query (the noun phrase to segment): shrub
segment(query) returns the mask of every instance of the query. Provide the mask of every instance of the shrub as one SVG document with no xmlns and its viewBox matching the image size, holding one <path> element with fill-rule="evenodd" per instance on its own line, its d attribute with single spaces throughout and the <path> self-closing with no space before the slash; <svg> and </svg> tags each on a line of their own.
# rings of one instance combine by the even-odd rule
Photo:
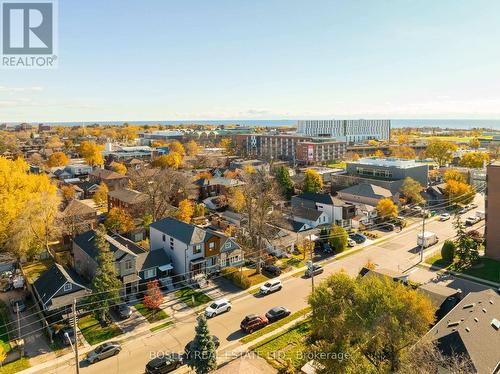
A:
<svg viewBox="0 0 500 374">
<path fill-rule="evenodd" d="M 450 240 L 446 240 L 443 244 L 441 251 L 441 257 L 447 262 L 453 262 L 455 255 L 456 246 L 455 242 L 454 242 Z"/>
</svg>

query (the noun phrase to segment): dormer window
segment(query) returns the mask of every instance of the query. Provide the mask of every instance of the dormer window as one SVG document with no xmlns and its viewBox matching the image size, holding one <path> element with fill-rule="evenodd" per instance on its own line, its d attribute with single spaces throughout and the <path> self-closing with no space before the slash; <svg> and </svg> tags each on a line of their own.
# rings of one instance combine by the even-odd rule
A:
<svg viewBox="0 0 500 374">
<path fill-rule="evenodd" d="M 65 291 L 70 291 L 72 288 L 72 284 L 70 283 L 66 283 L 64 286 L 64 291 L 67 292 Z"/>
</svg>

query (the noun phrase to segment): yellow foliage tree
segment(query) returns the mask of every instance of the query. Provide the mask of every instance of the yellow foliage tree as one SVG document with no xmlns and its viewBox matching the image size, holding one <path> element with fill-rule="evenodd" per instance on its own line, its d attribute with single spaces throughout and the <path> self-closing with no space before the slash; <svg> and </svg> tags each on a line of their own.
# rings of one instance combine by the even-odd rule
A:
<svg viewBox="0 0 500 374">
<path fill-rule="evenodd" d="M 175 140 L 171 142 L 170 142 L 168 146 L 171 154 L 171 152 L 175 152 L 182 156 L 184 156 L 186 152 L 184 147 L 179 141 Z"/>
<path fill-rule="evenodd" d="M 127 173 L 127 169 L 125 165 L 121 163 L 117 162 L 113 162 L 111 165 L 110 169 L 122 175 L 124 175 Z"/>
<path fill-rule="evenodd" d="M 467 204 L 473 201 L 476 192 L 473 186 L 467 184 L 463 182 L 451 179 L 446 182 L 445 189 L 445 196 L 449 199 L 450 203 L 456 203 Z"/>
<path fill-rule="evenodd" d="M 464 174 L 455 169 L 451 169 L 451 170 L 446 171 L 444 175 L 444 181 L 447 182 L 448 182 L 452 180 L 460 182 L 465 183 L 465 178 Z"/>
<path fill-rule="evenodd" d="M 97 144 L 93 142 L 87 141 L 83 141 L 80 145 L 78 151 L 88 164 L 92 166 L 101 166 L 105 163 L 102 155 L 102 147 Z"/>
<path fill-rule="evenodd" d="M 177 213 L 176 218 L 186 223 L 190 223 L 194 213 L 195 208 L 193 203 L 188 199 L 183 199 L 179 204 L 179 209 Z"/>
<path fill-rule="evenodd" d="M 230 192 L 229 201 L 229 205 L 234 211 L 238 212 L 242 211 L 243 208 L 245 204 L 245 197 L 243 193 L 240 188 L 235 188 Z"/>
<path fill-rule="evenodd" d="M 132 231 L 135 227 L 133 219 L 129 213 L 124 210 L 120 208 L 115 207 L 109 211 L 104 224 L 107 229 L 121 234 L 126 233 Z"/>
<path fill-rule="evenodd" d="M 61 192 L 63 197 L 66 202 L 68 202 L 75 198 L 76 194 L 76 190 L 74 186 L 72 185 L 63 185 L 61 188 Z"/>
<path fill-rule="evenodd" d="M 360 159 L 360 155 L 358 153 L 354 153 L 352 157 L 353 162 L 354 161 L 358 161 Z"/>
<path fill-rule="evenodd" d="M 98 206 L 103 206 L 107 204 L 107 201 L 109 189 L 105 183 L 101 183 L 93 197 L 93 199 Z"/>
<path fill-rule="evenodd" d="M 410 159 L 416 159 L 416 153 L 414 149 L 410 147 L 406 146 L 401 146 L 397 147 L 391 148 L 391 153 L 394 157 L 406 159 L 412 160 Z"/>
<path fill-rule="evenodd" d="M 382 219 L 388 219 L 397 217 L 398 213 L 398 209 L 397 206 L 391 199 L 387 198 L 380 199 L 376 207 L 377 212 L 378 216 Z"/>
<path fill-rule="evenodd" d="M 470 140 L 469 145 L 472 149 L 478 149 L 480 146 L 480 140 L 479 142 L 478 138 L 474 138 Z"/>
<path fill-rule="evenodd" d="M 385 155 L 381 150 L 377 150 L 374 154 L 375 157 L 380 158 L 385 158 Z"/>
<path fill-rule="evenodd" d="M 49 167 L 53 167 L 66 166 L 69 162 L 69 160 L 67 156 L 62 152 L 56 152 L 52 154 L 51 154 L 48 159 L 47 164 Z"/>
<path fill-rule="evenodd" d="M 200 153 L 201 149 L 199 145 L 193 139 L 186 144 L 186 151 L 188 155 L 193 156 L 194 156 Z"/>
<path fill-rule="evenodd" d="M 172 151 L 170 151 L 167 155 L 163 155 L 156 158 L 153 162 L 153 166 L 162 168 L 163 169 L 167 168 L 178 169 L 182 164 L 182 157 L 179 153 Z"/>
<path fill-rule="evenodd" d="M 469 153 L 465 153 L 460 160 L 460 165 L 465 167 L 472 168 L 482 168 L 488 164 L 490 159 L 489 154 L 485 152 L 471 152 Z"/>
<path fill-rule="evenodd" d="M 368 145 L 375 146 L 376 146 L 380 143 L 376 140 L 372 139 L 367 141 Z"/>
<path fill-rule="evenodd" d="M 229 138 L 224 138 L 220 140 L 220 145 L 224 150 L 226 155 L 233 155 L 235 152 L 234 146 L 232 140 Z"/>
<path fill-rule="evenodd" d="M 319 193 L 322 191 L 323 187 L 323 181 L 321 175 L 316 171 L 312 169 L 306 169 L 303 184 L 303 192 Z"/>
</svg>

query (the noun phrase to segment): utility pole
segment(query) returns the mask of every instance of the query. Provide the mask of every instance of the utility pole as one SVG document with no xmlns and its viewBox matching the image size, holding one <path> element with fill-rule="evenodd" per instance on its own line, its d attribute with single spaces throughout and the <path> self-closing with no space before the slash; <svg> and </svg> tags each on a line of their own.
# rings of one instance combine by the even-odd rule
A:
<svg viewBox="0 0 500 374">
<path fill-rule="evenodd" d="M 21 338 L 21 333 L 20 322 L 19 309 L 19 305 L 20 304 L 16 303 L 16 311 L 17 319 L 18 335 L 18 340 L 22 339 Z"/>
<path fill-rule="evenodd" d="M 425 221 L 427 213 L 426 210 L 426 204 L 424 204 L 424 209 L 422 215 L 423 215 L 422 230 L 421 246 L 420 257 L 420 261 L 421 263 L 423 262 L 423 258 L 425 239 Z"/>
<path fill-rule="evenodd" d="M 73 317 L 72 315 L 73 323 L 73 332 L 75 339 L 74 349 L 76 366 L 75 364 L 76 370 L 76 374 L 80 374 L 79 367 L 79 359 L 78 346 L 77 327 L 76 306 L 76 297 L 73 301 L 72 311 Z M 71 341 L 70 337 L 68 341 Z"/>
<path fill-rule="evenodd" d="M 311 268 L 311 280 L 312 292 L 314 292 L 314 263 L 313 259 L 314 255 L 313 251 L 314 247 L 312 244 L 311 238 L 311 234 L 309 234 L 309 239 L 308 243 L 310 250 Z"/>
</svg>

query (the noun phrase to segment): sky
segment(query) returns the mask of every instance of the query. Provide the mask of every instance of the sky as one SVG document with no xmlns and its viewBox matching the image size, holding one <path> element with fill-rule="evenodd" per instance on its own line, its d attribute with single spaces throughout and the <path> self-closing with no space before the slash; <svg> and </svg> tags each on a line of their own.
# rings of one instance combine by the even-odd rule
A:
<svg viewBox="0 0 500 374">
<path fill-rule="evenodd" d="M 500 119 L 500 0 L 484 0 L 344 0 L 226 0 L 58 0 L 58 68 L 51 70 L 0 70 L 0 122 L 124 121 L 155 120 L 355 118 L 469 118 Z"/>
</svg>

